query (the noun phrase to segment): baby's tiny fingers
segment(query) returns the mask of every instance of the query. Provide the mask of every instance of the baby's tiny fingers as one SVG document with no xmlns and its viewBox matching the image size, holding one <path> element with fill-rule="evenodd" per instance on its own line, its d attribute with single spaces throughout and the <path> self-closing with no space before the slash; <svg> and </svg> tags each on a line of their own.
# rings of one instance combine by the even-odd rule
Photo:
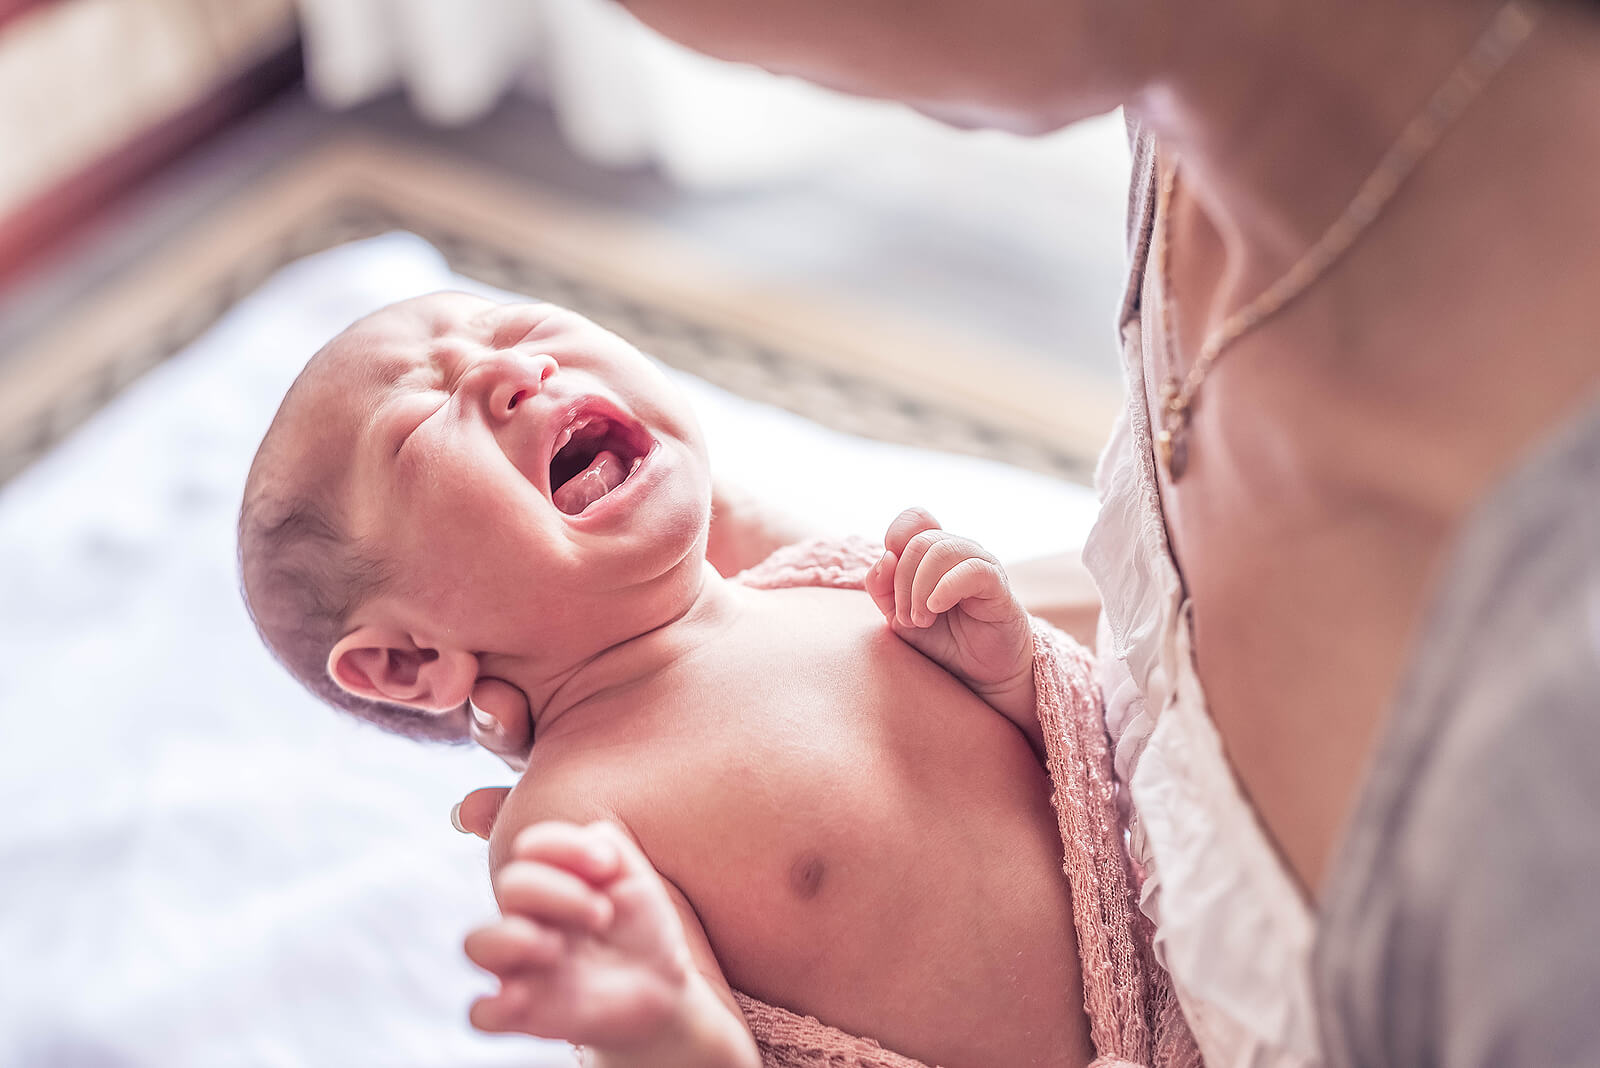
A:
<svg viewBox="0 0 1600 1068">
<path fill-rule="evenodd" d="M 950 540 L 951 536 L 936 528 L 917 533 L 905 546 L 896 569 L 895 582 L 896 620 L 903 626 L 927 627 L 933 621 L 925 611 L 916 611 L 921 603 L 916 587 L 923 579 L 922 574 L 928 567 L 926 560 L 941 545 Z"/>
<path fill-rule="evenodd" d="M 561 933 L 517 915 L 510 915 L 498 922 L 471 932 L 464 941 L 465 955 L 481 968 L 502 977 L 553 964 L 566 952 L 566 942 Z"/>
<path fill-rule="evenodd" d="M 989 560 L 969 556 L 956 563 L 939 579 L 927 597 L 927 610 L 936 613 L 945 613 L 968 599 L 986 599 L 1003 597 L 1007 592 L 1006 582 L 998 567 Z"/>
<path fill-rule="evenodd" d="M 487 1032 L 521 1032 L 549 1038 L 560 1038 L 565 1036 L 541 1033 L 536 1020 L 537 1002 L 530 984 L 513 980 L 502 984 L 501 990 L 495 994 L 482 997 L 474 1001 L 469 1011 L 469 1020 L 474 1028 Z"/>
<path fill-rule="evenodd" d="M 864 580 L 864 588 L 886 619 L 893 620 L 895 606 L 895 576 L 897 568 L 897 558 L 894 553 L 886 550 L 884 554 L 868 571 Z"/>
<path fill-rule="evenodd" d="M 885 548 L 899 556 L 904 556 L 906 546 L 911 539 L 924 531 L 941 529 L 938 522 L 925 508 L 912 507 L 905 510 L 891 522 L 886 532 L 884 541 Z"/>
<path fill-rule="evenodd" d="M 929 546 L 914 576 L 910 602 L 913 609 L 913 623 L 920 627 L 931 626 L 938 615 L 957 602 L 937 606 L 931 602 L 932 595 L 947 575 L 972 558 L 985 559 L 987 555 L 975 543 L 952 535 L 941 534 L 938 541 Z"/>
<path fill-rule="evenodd" d="M 542 821 L 524 829 L 514 840 L 512 852 L 513 859 L 535 861 L 567 870 L 594 885 L 605 885 L 619 873 L 620 859 L 616 847 L 606 836 L 596 833 L 593 829 L 562 821 Z"/>
<path fill-rule="evenodd" d="M 520 914 L 542 924 L 559 927 L 578 927 L 598 933 L 609 928 L 615 909 L 610 899 L 570 872 L 541 863 L 513 861 L 502 868 L 493 881 L 496 895 L 503 912 Z"/>
<path fill-rule="evenodd" d="M 659 874 L 634 838 L 622 827 L 613 821 L 602 819 L 587 824 L 584 829 L 609 843 L 616 849 L 618 857 L 618 878 L 625 878 L 630 875 L 648 875 L 659 881 Z"/>
</svg>

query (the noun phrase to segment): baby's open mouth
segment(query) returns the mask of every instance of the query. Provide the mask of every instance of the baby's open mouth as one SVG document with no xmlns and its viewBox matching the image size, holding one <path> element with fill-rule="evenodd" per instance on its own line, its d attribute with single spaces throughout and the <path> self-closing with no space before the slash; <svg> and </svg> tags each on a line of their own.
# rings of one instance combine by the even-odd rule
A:
<svg viewBox="0 0 1600 1068">
<path fill-rule="evenodd" d="M 642 429 L 599 414 L 585 414 L 577 417 L 561 432 L 549 470 L 552 499 L 558 509 L 569 515 L 577 515 L 622 484 L 641 464 L 649 448 L 649 441 Z"/>
</svg>

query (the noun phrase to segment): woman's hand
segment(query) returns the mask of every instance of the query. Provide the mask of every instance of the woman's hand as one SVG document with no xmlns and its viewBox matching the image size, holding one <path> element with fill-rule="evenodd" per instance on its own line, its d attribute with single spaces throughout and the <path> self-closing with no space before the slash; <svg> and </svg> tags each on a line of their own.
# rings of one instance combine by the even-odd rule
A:
<svg viewBox="0 0 1600 1068">
<path fill-rule="evenodd" d="M 453 807 L 450 818 L 453 826 L 460 832 L 473 834 L 485 840 L 489 838 L 500 810 L 510 792 L 510 787 L 487 787 L 473 790 Z"/>
<path fill-rule="evenodd" d="M 500 757 L 512 770 L 520 773 L 526 769 L 533 736 L 531 713 L 527 699 L 520 689 L 500 679 L 483 677 L 475 683 L 469 701 L 469 728 L 473 741 Z M 458 831 L 474 834 L 487 841 L 497 815 L 509 791 L 508 787 L 491 787 L 474 790 L 454 806 L 450 815 L 452 824 Z"/>
<path fill-rule="evenodd" d="M 509 683 L 496 678 L 481 678 L 474 684 L 468 704 L 470 734 L 473 740 L 499 757 L 513 770 L 518 772 L 525 771 L 533 742 L 533 725 L 529 702 L 521 690 Z"/>
</svg>

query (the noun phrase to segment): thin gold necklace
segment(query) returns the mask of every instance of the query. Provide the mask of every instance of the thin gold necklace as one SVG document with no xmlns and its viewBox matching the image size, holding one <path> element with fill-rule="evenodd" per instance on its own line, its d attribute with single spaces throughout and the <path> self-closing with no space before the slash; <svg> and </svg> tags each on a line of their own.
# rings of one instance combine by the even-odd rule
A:
<svg viewBox="0 0 1600 1068">
<path fill-rule="evenodd" d="M 1160 227 L 1155 253 L 1162 292 L 1161 318 L 1168 370 L 1161 387 L 1160 428 L 1155 438 L 1157 454 L 1171 481 L 1179 481 L 1188 467 L 1188 433 L 1199 388 L 1216 362 L 1233 342 L 1294 301 L 1323 276 L 1374 222 L 1407 178 L 1530 35 L 1538 19 L 1533 5 L 1525 0 L 1511 0 L 1500 9 L 1475 44 L 1392 145 L 1340 215 L 1311 247 L 1279 278 L 1245 306 L 1227 317 L 1203 342 L 1191 367 L 1181 383 L 1172 370 L 1177 366 L 1176 312 L 1168 268 L 1168 219 L 1178 168 L 1176 161 L 1165 172 L 1156 206 Z"/>
</svg>

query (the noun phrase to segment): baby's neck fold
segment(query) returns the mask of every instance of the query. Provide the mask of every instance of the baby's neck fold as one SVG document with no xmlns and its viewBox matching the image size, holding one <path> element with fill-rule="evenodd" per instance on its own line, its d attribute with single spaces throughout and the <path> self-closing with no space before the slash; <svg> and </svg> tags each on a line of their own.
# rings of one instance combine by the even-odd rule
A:
<svg viewBox="0 0 1600 1068">
<path fill-rule="evenodd" d="M 694 598 L 666 620 L 597 652 L 543 688 L 543 698 L 535 700 L 530 689 L 530 706 L 536 738 L 572 728 L 582 720 L 582 709 L 601 697 L 638 686 L 702 651 L 735 624 L 743 609 L 739 586 L 721 577 L 709 564 L 704 564 Z"/>
</svg>

